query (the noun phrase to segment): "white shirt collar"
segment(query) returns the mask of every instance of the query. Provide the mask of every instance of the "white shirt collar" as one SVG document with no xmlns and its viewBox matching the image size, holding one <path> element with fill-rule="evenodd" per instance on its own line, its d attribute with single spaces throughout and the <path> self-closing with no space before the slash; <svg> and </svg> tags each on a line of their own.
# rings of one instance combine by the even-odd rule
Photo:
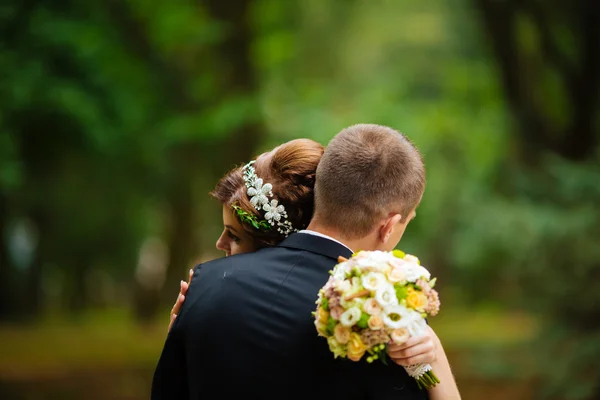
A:
<svg viewBox="0 0 600 400">
<path fill-rule="evenodd" d="M 343 246 L 353 253 L 354 253 L 350 248 L 340 241 L 322 233 L 310 230 L 302 230 L 297 233 L 301 233 L 308 234 L 321 237 L 335 242 Z"/>
</svg>

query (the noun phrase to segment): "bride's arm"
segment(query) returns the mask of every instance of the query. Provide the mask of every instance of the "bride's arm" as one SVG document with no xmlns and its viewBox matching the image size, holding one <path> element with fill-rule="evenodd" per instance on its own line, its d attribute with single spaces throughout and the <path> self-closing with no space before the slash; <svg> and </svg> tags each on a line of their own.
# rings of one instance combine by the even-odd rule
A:
<svg viewBox="0 0 600 400">
<path fill-rule="evenodd" d="M 176 301 L 170 312 L 170 320 L 168 328 L 169 332 L 185 300 L 185 296 L 189 287 L 193 275 L 193 271 L 194 270 L 190 269 L 188 283 L 182 280 L 180 286 L 180 291 Z"/>
<path fill-rule="evenodd" d="M 449 362 L 442 346 L 441 342 L 433 330 L 434 329 L 429 328 L 432 338 L 436 344 L 436 356 L 434 361 L 430 364 L 433 370 L 440 381 L 440 383 L 427 391 L 431 400 L 461 400 L 461 398 L 456 382 L 451 370 Z"/>
<path fill-rule="evenodd" d="M 428 326 L 425 335 L 418 337 L 413 337 L 403 344 L 399 345 L 395 344 L 390 345 L 388 352 L 391 359 L 396 363 L 403 366 L 426 363 L 430 364 L 435 374 L 439 378 L 440 383 L 428 390 L 430 400 L 460 400 L 461 398 L 447 358 L 441 343 L 434 331 Z"/>
</svg>

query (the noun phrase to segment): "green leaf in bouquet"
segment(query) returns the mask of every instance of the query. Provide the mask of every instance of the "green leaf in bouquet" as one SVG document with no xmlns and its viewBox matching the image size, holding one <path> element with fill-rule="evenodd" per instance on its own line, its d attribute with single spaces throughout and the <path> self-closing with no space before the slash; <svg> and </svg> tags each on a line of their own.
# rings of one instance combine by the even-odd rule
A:
<svg viewBox="0 0 600 400">
<path fill-rule="evenodd" d="M 361 317 L 357 323 L 358 324 L 356 324 L 359 328 L 364 329 L 368 328 L 368 321 L 370 317 L 368 314 L 363 312 L 361 315 Z"/>
<path fill-rule="evenodd" d="M 391 254 L 397 258 L 403 259 L 406 254 L 403 251 L 399 250 L 393 250 Z"/>
<path fill-rule="evenodd" d="M 330 316 L 329 316 L 326 330 L 327 332 L 330 336 L 334 334 L 334 329 L 336 325 L 336 320 L 335 320 Z"/>
<path fill-rule="evenodd" d="M 388 360 L 387 345 L 386 348 L 382 351 L 377 354 L 379 354 L 379 358 L 383 364 L 387 366 L 388 364 Z"/>
<path fill-rule="evenodd" d="M 436 283 L 437 278 L 434 278 L 430 280 L 429 283 L 430 288 L 434 288 L 434 287 Z"/>
<path fill-rule="evenodd" d="M 408 293 L 407 289 L 408 288 L 402 285 L 398 284 L 394 286 L 394 287 L 396 294 L 396 296 L 399 302 L 406 298 Z"/>
<path fill-rule="evenodd" d="M 325 311 L 329 311 L 328 299 L 325 297 L 323 297 L 321 301 L 321 306 Z"/>
</svg>

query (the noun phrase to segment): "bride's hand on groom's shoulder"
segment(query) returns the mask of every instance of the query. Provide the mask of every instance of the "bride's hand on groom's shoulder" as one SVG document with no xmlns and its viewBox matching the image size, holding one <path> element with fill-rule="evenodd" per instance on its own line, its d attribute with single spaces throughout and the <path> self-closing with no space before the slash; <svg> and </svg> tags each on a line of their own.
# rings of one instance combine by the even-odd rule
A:
<svg viewBox="0 0 600 400">
<path fill-rule="evenodd" d="M 177 298 L 175 303 L 171 310 L 170 315 L 170 320 L 168 328 L 169 332 L 185 300 L 185 296 L 189 287 L 189 283 L 190 283 L 193 275 L 193 271 L 194 270 L 190 269 L 188 283 L 182 280 L 180 283 L 180 291 Z"/>
<path fill-rule="evenodd" d="M 407 366 L 417 364 L 432 364 L 436 359 L 437 349 L 439 345 L 437 337 L 431 328 L 428 326 L 425 335 L 418 337 L 412 337 L 402 344 L 391 344 L 388 348 L 388 353 L 391 359 L 397 364 L 403 366 Z"/>
</svg>

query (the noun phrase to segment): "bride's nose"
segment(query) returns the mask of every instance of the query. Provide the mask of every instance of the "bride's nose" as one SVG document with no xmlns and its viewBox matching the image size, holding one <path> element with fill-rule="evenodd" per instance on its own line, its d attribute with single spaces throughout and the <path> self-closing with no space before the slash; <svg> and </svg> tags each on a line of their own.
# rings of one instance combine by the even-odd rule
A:
<svg viewBox="0 0 600 400">
<path fill-rule="evenodd" d="M 225 231 L 224 230 L 216 243 L 216 248 L 221 251 L 223 251 L 227 253 L 229 252 L 229 243 L 227 239 Z"/>
</svg>

